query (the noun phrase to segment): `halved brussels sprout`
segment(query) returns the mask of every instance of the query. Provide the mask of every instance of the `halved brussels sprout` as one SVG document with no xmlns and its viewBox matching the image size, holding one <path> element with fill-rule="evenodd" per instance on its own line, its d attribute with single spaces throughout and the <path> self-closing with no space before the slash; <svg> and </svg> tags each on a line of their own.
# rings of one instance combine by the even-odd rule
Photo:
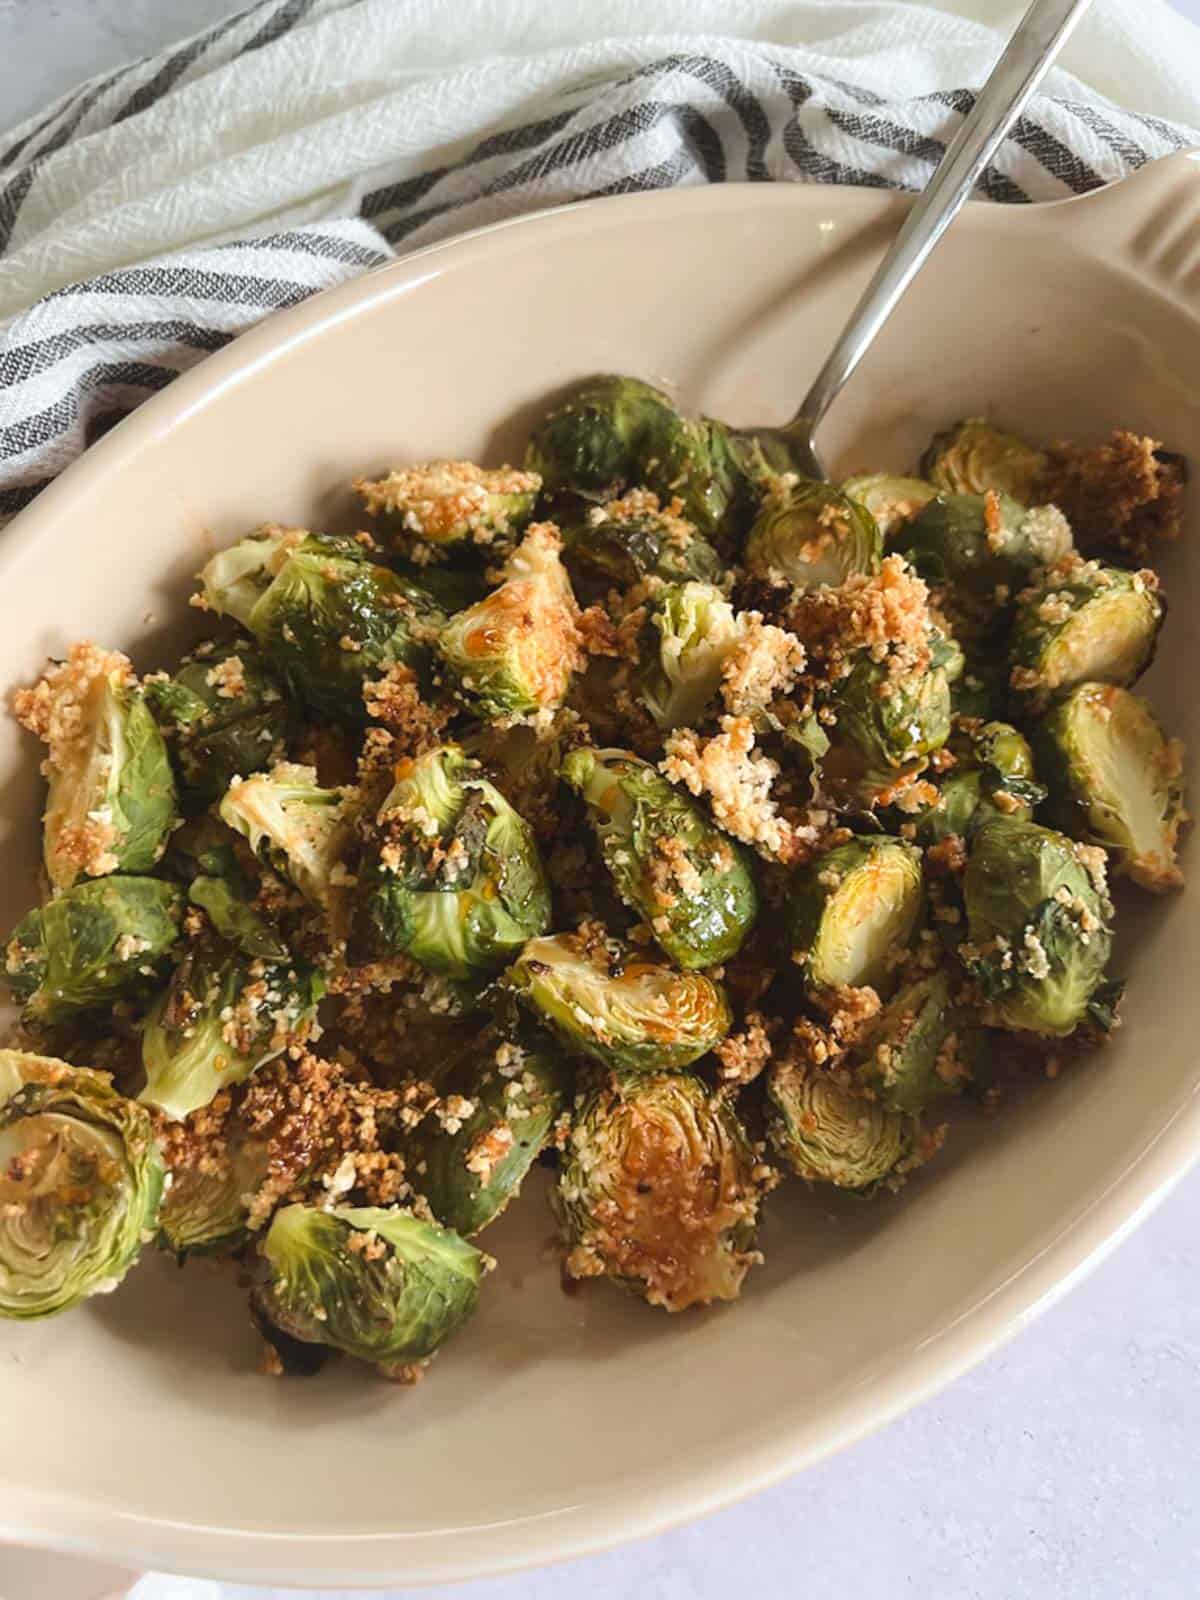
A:
<svg viewBox="0 0 1200 1600">
<path fill-rule="evenodd" d="M 351 940 L 352 959 L 373 960 L 407 954 L 430 970 L 459 978 L 493 970 L 512 958 L 528 940 L 550 928 L 551 899 L 532 829 L 457 745 L 445 745 L 398 763 L 395 784 L 380 810 L 375 835 L 359 871 Z"/>
<path fill-rule="evenodd" d="M 242 639 L 203 644 L 183 661 L 173 677 L 147 680 L 145 698 L 171 744 L 185 791 L 204 806 L 217 800 L 234 777 L 255 773 L 282 758 L 292 718 L 279 681 L 256 646 Z"/>
<path fill-rule="evenodd" d="M 1059 693 L 1081 682 L 1104 682 L 1129 687 L 1149 665 L 1165 610 L 1154 575 L 1069 558 L 1038 573 L 1035 582 L 1019 596 L 1011 653 L 1011 686 L 1021 701 L 1038 709 Z"/>
<path fill-rule="evenodd" d="M 72 646 L 67 659 L 53 666 L 34 688 L 18 693 L 14 703 L 19 721 L 49 746 L 43 769 L 49 779 L 42 851 L 47 874 L 54 889 L 68 888 L 82 878 L 96 878 L 118 872 L 147 873 L 161 856 L 176 813 L 175 784 L 165 743 L 126 656 L 85 643 Z"/>
<path fill-rule="evenodd" d="M 920 852 L 899 840 L 878 836 L 855 839 L 834 848 L 799 871 L 792 879 L 788 909 L 788 931 L 793 961 L 803 966 L 809 983 L 818 987 L 869 987 L 885 992 L 898 955 L 906 949 L 922 914 L 923 896 Z"/>
<path fill-rule="evenodd" d="M 945 969 L 938 969 L 903 985 L 878 1017 L 865 1043 L 856 1051 L 850 1063 L 857 1079 L 889 1111 L 915 1116 L 925 1110 L 930 1103 L 961 1086 L 962 1071 L 958 1062 L 956 1034 L 962 1020 L 953 1007 L 951 977 Z"/>
<path fill-rule="evenodd" d="M 584 659 L 578 627 L 578 608 L 560 555 L 561 539 L 553 523 L 535 523 L 503 567 L 503 582 L 482 600 L 450 619 L 439 637 L 438 651 L 464 700 L 475 714 L 486 719 L 551 711 L 563 703 L 573 674 L 582 667 Z"/>
<path fill-rule="evenodd" d="M 991 489 L 1028 504 L 1037 499 L 1047 463 L 1046 455 L 1014 435 L 1004 432 L 983 418 L 969 418 L 935 435 L 921 459 L 920 472 L 939 488 L 954 494 L 982 494 Z"/>
<path fill-rule="evenodd" d="M 447 1070 L 435 1075 L 442 1106 L 426 1116 L 405 1148 L 407 1175 L 441 1222 L 466 1238 L 476 1235 L 507 1207 L 549 1140 L 566 1105 L 571 1072 L 553 1047 L 525 1049 L 486 1033 L 471 1041 Z"/>
<path fill-rule="evenodd" d="M 224 1123 L 220 1151 L 206 1152 L 203 1163 L 174 1169 L 159 1215 L 159 1242 L 182 1260 L 191 1255 L 219 1256 L 238 1250 L 248 1239 L 249 1200 L 270 1174 L 270 1141 L 251 1132 L 232 1117 Z"/>
<path fill-rule="evenodd" d="M 293 1203 L 277 1211 L 260 1247 L 270 1278 L 255 1293 L 255 1303 L 269 1323 L 301 1342 L 329 1346 L 366 1362 L 388 1365 L 424 1361 L 475 1313 L 484 1265 L 483 1255 L 453 1232 L 398 1208 L 336 1207 L 324 1210 Z"/>
<path fill-rule="evenodd" d="M 786 1058 L 772 1064 L 767 1077 L 767 1130 L 771 1147 L 795 1174 L 812 1182 L 827 1183 L 850 1191 L 870 1192 L 892 1177 L 913 1157 L 918 1129 L 914 1120 L 846 1084 L 838 1075 Z"/>
<path fill-rule="evenodd" d="M 107 1076 L 50 1058 L 5 1049 L 0 1052 L 0 1315 L 20 1319 L 40 1318 L 66 1310 L 87 1295 L 113 1290 L 136 1260 L 143 1243 L 153 1235 L 164 1184 L 164 1170 L 148 1115 L 139 1107 L 114 1091 Z"/>
<path fill-rule="evenodd" d="M 657 724 L 663 731 L 698 723 L 718 691 L 728 653 L 742 636 L 742 627 L 729 601 L 717 586 L 696 581 L 669 587 L 656 599 L 639 642 L 640 663 L 637 678 L 639 695 Z"/>
<path fill-rule="evenodd" d="M 937 488 L 924 479 L 880 473 L 861 475 L 850 478 L 841 485 L 842 493 L 864 507 L 874 520 L 883 539 L 890 539 L 938 493 Z"/>
<path fill-rule="evenodd" d="M 937 783 L 937 800 L 895 814 L 914 825 L 916 843 L 926 847 L 952 834 L 969 839 L 980 824 L 997 813 L 1026 819 L 1045 798 L 1046 790 L 1036 779 L 1032 752 L 1024 735 L 1008 723 L 993 721 L 977 725 L 970 718 L 966 727 L 961 726 L 952 734 L 948 747 L 956 762 Z"/>
<path fill-rule="evenodd" d="M 1148 703 L 1115 684 L 1080 684 L 1044 717 L 1034 734 L 1041 763 L 1050 783 L 1054 817 L 1070 834 L 1107 847 L 1113 853 L 1116 870 L 1153 892 L 1164 892 L 1183 883 L 1175 855 L 1180 829 L 1187 816 L 1183 808 L 1183 749 L 1178 740 L 1167 741 Z"/>
<path fill-rule="evenodd" d="M 686 517 L 707 537 L 729 533 L 746 497 L 746 478 L 727 430 L 718 423 L 684 417 L 666 394 L 635 378 L 607 375 L 585 380 L 566 401 L 552 409 L 532 431 L 525 465 L 542 476 L 546 492 L 603 499 L 641 485 L 667 500 L 679 496 Z"/>
<path fill-rule="evenodd" d="M 1062 514 L 1053 506 L 1037 506 L 1029 510 L 1006 494 L 939 494 L 901 529 L 893 545 L 930 585 L 949 585 L 963 603 L 1003 613 L 1005 602 L 997 599 L 997 589 L 1015 590 L 1035 568 L 1059 561 L 1073 550 L 1071 530 Z"/>
<path fill-rule="evenodd" d="M 622 901 L 643 916 L 660 946 L 680 968 L 715 966 L 737 953 L 753 925 L 759 904 L 748 852 L 717 829 L 697 805 L 649 764 L 624 751 L 586 748 L 573 751 L 563 763 L 562 778 L 583 797 L 604 858 Z"/>
<path fill-rule="evenodd" d="M 573 1054 L 589 1057 L 608 1067 L 650 1071 L 684 1067 L 697 1060 L 728 1034 L 732 1019 L 724 988 L 700 973 L 684 972 L 647 960 L 617 940 L 570 933 L 532 939 L 505 976 L 505 983 Z"/>
<path fill-rule="evenodd" d="M 219 804 L 220 820 L 247 840 L 256 857 L 284 875 L 311 903 L 328 907 L 340 867 L 352 843 L 353 799 L 347 791 L 319 787 L 314 767 L 280 762 L 268 772 L 233 781 Z"/>
<path fill-rule="evenodd" d="M 794 588 L 803 590 L 821 585 L 839 586 L 850 574 L 878 572 L 882 554 L 882 540 L 874 518 L 864 505 L 830 484 L 785 475 L 768 495 L 750 530 L 745 550 L 745 562 L 750 574 L 769 579 L 780 576 Z"/>
<path fill-rule="evenodd" d="M 430 645 L 445 617 L 424 589 L 372 561 L 367 550 L 357 540 L 276 527 L 244 540 L 210 560 L 201 573 L 204 603 L 215 613 L 230 616 L 250 631 L 298 697 L 317 713 L 358 723 L 366 721 L 363 685 L 400 663 L 420 671 L 428 662 Z"/>
<path fill-rule="evenodd" d="M 729 1103 L 691 1073 L 617 1073 L 578 1103 L 566 1154 L 553 1200 L 565 1243 L 571 1247 L 565 1265 L 571 1277 L 609 1276 L 651 1304 L 675 1313 L 693 1306 L 736 1299 L 749 1267 L 762 1259 L 753 1246 L 765 1171 Z"/>
<path fill-rule="evenodd" d="M 1027 821 L 1000 817 L 987 821 L 975 835 L 963 881 L 969 942 L 958 950 L 961 960 L 979 986 L 990 1013 L 987 1019 L 1001 1026 L 1053 1037 L 1067 1035 L 1090 1016 L 1089 1005 L 1102 986 L 1112 942 L 1109 920 L 1112 910 L 1103 879 L 1103 852 L 1074 842 L 1062 834 Z"/>
<path fill-rule="evenodd" d="M 99 879 L 77 884 L 26 915 L 11 935 L 6 954 L 6 981 L 29 1022 L 50 1027 L 88 1009 L 110 1006 L 115 1000 L 146 993 L 162 975 L 179 937 L 183 898 L 174 886 L 156 879 L 130 876 Z"/>
<path fill-rule="evenodd" d="M 868 809 L 885 802 L 925 766 L 927 757 L 946 743 L 951 730 L 951 693 L 945 665 L 932 660 L 927 670 L 892 674 L 886 661 L 876 661 L 869 652 L 861 653 L 848 674 L 833 685 L 827 700 L 836 720 L 828 730 L 830 745 L 820 768 L 821 785 L 843 806 Z"/>
<path fill-rule="evenodd" d="M 415 541 L 428 549 L 443 550 L 466 544 L 486 545 L 519 532 L 529 522 L 542 482 L 537 474 L 506 467 L 486 470 L 471 462 L 438 460 L 391 472 L 379 480 L 356 479 L 354 486 L 368 512 L 374 516 L 385 537 L 402 551 Z"/>
<path fill-rule="evenodd" d="M 574 579 L 628 587 L 648 577 L 676 582 L 691 580 L 718 583 L 724 575 L 724 563 L 716 550 L 680 513 L 674 500 L 663 505 L 656 494 L 646 490 L 634 490 L 623 497 L 589 509 L 583 521 L 564 530 L 564 561 Z"/>
<path fill-rule="evenodd" d="M 176 1120 L 209 1103 L 220 1090 L 242 1082 L 266 1062 L 309 1037 L 316 1023 L 317 1005 L 325 987 L 318 973 L 300 963 L 272 964 L 247 958 L 217 940 L 201 940 L 189 947 L 168 985 L 142 1022 L 142 1061 L 147 1081 L 138 1099 Z"/>
</svg>

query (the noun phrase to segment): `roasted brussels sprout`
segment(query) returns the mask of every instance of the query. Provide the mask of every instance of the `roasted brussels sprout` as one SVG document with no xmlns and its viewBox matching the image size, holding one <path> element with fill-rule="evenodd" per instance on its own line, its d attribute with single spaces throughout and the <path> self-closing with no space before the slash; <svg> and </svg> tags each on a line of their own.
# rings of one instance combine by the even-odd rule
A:
<svg viewBox="0 0 1200 1600">
<path fill-rule="evenodd" d="M 880 836 L 855 839 L 837 846 L 802 869 L 792 880 L 788 910 L 788 933 L 793 961 L 802 966 L 809 984 L 819 987 L 870 987 L 884 993 L 899 956 L 907 948 L 923 911 L 923 897 L 920 852 L 899 840 Z"/>
<path fill-rule="evenodd" d="M 890 539 L 927 504 L 938 492 L 935 486 L 923 479 L 879 473 L 852 477 L 841 485 L 842 493 L 865 508 L 874 520 L 883 539 Z"/>
<path fill-rule="evenodd" d="M 325 1210 L 294 1203 L 277 1211 L 259 1249 L 270 1277 L 255 1293 L 256 1303 L 268 1322 L 299 1341 L 327 1346 L 367 1362 L 388 1365 L 421 1362 L 433 1354 L 475 1312 L 484 1263 L 481 1253 L 453 1232 L 398 1208 L 336 1207 Z"/>
<path fill-rule="evenodd" d="M 877 661 L 867 652 L 860 653 L 848 674 L 835 683 L 827 698 L 835 719 L 828 731 L 830 746 L 821 763 L 821 784 L 837 802 L 849 808 L 870 809 L 893 798 L 926 764 L 927 757 L 946 743 L 951 729 L 951 692 L 945 665 L 932 660 L 927 670 L 892 674 L 886 662 Z"/>
<path fill-rule="evenodd" d="M 965 1073 L 957 1052 L 957 1030 L 964 1022 L 953 1006 L 951 977 L 945 969 L 938 969 L 904 984 L 884 1009 L 850 1062 L 857 1081 L 890 1111 L 915 1116 L 924 1111 L 931 1102 L 959 1088 Z"/>
<path fill-rule="evenodd" d="M 113 1290 L 136 1260 L 144 1241 L 153 1235 L 164 1183 L 164 1170 L 147 1113 L 115 1092 L 106 1075 L 14 1049 L 0 1051 L 0 1315 L 20 1319 L 40 1318 L 64 1311 L 86 1296 Z"/>
<path fill-rule="evenodd" d="M 569 1252 L 565 1265 L 571 1277 L 610 1276 L 651 1304 L 675 1312 L 714 1301 L 736 1299 L 749 1267 L 762 1259 L 753 1248 L 765 1172 L 729 1103 L 691 1073 L 617 1073 L 579 1101 L 553 1202 Z"/>
<path fill-rule="evenodd" d="M 981 823 L 997 813 L 1027 819 L 1046 796 L 1046 790 L 1035 778 L 1033 754 L 1024 735 L 1008 723 L 994 721 L 978 724 L 971 718 L 952 735 L 948 747 L 955 763 L 938 781 L 936 799 L 896 813 L 897 820 L 913 823 L 915 841 L 926 848 L 951 834 L 969 839 Z"/>
<path fill-rule="evenodd" d="M 471 1041 L 449 1067 L 434 1076 L 441 1104 L 427 1116 L 405 1147 L 406 1166 L 415 1188 L 425 1197 L 438 1220 L 466 1238 L 476 1235 L 507 1207 L 550 1138 L 566 1105 L 571 1073 L 555 1047 L 544 1044 L 528 1049 L 487 1032 Z"/>
<path fill-rule="evenodd" d="M 914 1120 L 847 1084 L 840 1075 L 788 1059 L 772 1064 L 767 1077 L 768 1135 L 771 1146 L 791 1171 L 808 1180 L 859 1192 L 869 1192 L 899 1175 L 913 1158 L 918 1130 Z"/>
<path fill-rule="evenodd" d="M 564 530 L 564 561 L 573 579 L 627 587 L 650 577 L 675 582 L 694 580 L 718 584 L 724 575 L 724 563 L 715 548 L 681 515 L 674 500 L 663 505 L 656 494 L 645 490 L 633 490 L 622 498 L 589 508 L 582 521 Z"/>
<path fill-rule="evenodd" d="M 728 1034 L 732 1017 L 724 990 L 711 979 L 697 972 L 683 972 L 645 959 L 622 943 L 591 934 L 561 934 L 531 940 L 505 977 L 506 984 L 542 1023 L 558 1036 L 570 1052 L 596 1060 L 604 1066 L 648 1071 L 682 1068 L 697 1060 Z"/>
<path fill-rule="evenodd" d="M 1028 510 L 1005 493 L 984 494 L 941 494 L 929 502 L 897 535 L 892 544 L 927 582 L 934 586 L 949 585 L 960 611 L 964 605 L 992 618 L 1006 616 L 1007 597 L 1038 567 L 1061 560 L 1073 549 L 1070 526 L 1054 506 L 1038 506 Z"/>
<path fill-rule="evenodd" d="M 426 590 L 372 561 L 367 550 L 356 540 L 273 527 L 215 555 L 201 573 L 204 603 L 214 612 L 231 617 L 250 631 L 296 695 L 315 713 L 360 724 L 366 720 L 363 684 L 402 664 L 419 671 L 428 663 L 431 643 L 445 618 Z"/>
<path fill-rule="evenodd" d="M 159 1241 L 182 1261 L 190 1255 L 218 1256 L 233 1252 L 245 1244 L 249 1236 L 249 1199 L 270 1173 L 270 1142 L 241 1125 L 235 1117 L 224 1122 L 219 1152 L 206 1152 L 204 1163 L 174 1169 L 159 1214 Z"/>
<path fill-rule="evenodd" d="M 290 951 L 280 932 L 255 911 L 248 898 L 230 877 L 200 875 L 193 879 L 188 888 L 188 901 L 204 911 L 216 933 L 244 955 L 269 961 L 287 961 Z"/>
<path fill-rule="evenodd" d="M 1033 584 L 1019 595 L 1011 652 L 1010 685 L 1021 703 L 1040 709 L 1056 695 L 1082 682 L 1104 682 L 1129 687 L 1150 663 L 1165 610 L 1152 572 L 1132 572 L 1070 557 L 1038 573 Z"/>
<path fill-rule="evenodd" d="M 374 960 L 406 953 L 429 970 L 460 978 L 494 970 L 512 958 L 527 941 L 550 927 L 550 897 L 532 829 L 457 745 L 445 745 L 399 763 L 395 783 L 379 814 L 375 834 L 359 871 L 350 948 L 355 960 Z"/>
<path fill-rule="evenodd" d="M 300 963 L 274 964 L 248 959 L 219 940 L 200 940 L 189 947 L 167 986 L 142 1023 L 142 1062 L 147 1080 L 138 1100 L 177 1120 L 210 1102 L 219 1091 L 244 1081 L 260 1066 L 311 1035 L 324 983 L 316 972 Z"/>
<path fill-rule="evenodd" d="M 560 556 L 561 538 L 552 523 L 534 524 L 504 566 L 502 584 L 475 605 L 451 618 L 440 635 L 437 648 L 463 699 L 476 715 L 486 718 L 528 715 L 557 709 L 565 698 L 572 675 L 582 667 L 584 661 L 578 626 L 578 608 Z"/>
<path fill-rule="evenodd" d="M 519 532 L 529 522 L 542 483 L 539 475 L 511 468 L 485 469 L 471 462 L 438 460 L 391 472 L 378 481 L 359 479 L 353 485 L 387 541 L 403 552 L 415 544 L 432 553 L 467 544 L 486 545 Z"/>
<path fill-rule="evenodd" d="M 786 476 L 780 479 L 765 500 L 751 528 L 745 548 L 745 562 L 750 574 L 767 579 L 780 577 L 795 589 L 807 589 L 823 584 L 838 586 L 851 574 L 877 572 L 882 554 L 882 539 L 873 517 L 863 504 L 829 484 Z"/>
<path fill-rule="evenodd" d="M 953 494 L 982 494 L 992 489 L 1027 504 L 1037 500 L 1047 463 L 1045 454 L 981 418 L 971 418 L 935 435 L 921 459 L 920 472 L 939 488 Z"/>
<path fill-rule="evenodd" d="M 637 677 L 638 693 L 660 729 L 667 731 L 678 726 L 691 726 L 700 720 L 719 689 L 726 657 L 741 636 L 741 627 L 731 604 L 720 589 L 710 583 L 691 582 L 666 588 L 654 603 L 639 643 L 640 664 Z"/>
<path fill-rule="evenodd" d="M 1042 719 L 1034 735 L 1041 765 L 1050 785 L 1054 819 L 1071 835 L 1109 848 L 1117 871 L 1153 892 L 1164 892 L 1183 883 L 1175 855 L 1179 833 L 1186 816 L 1183 806 L 1183 749 L 1179 741 L 1166 739 L 1147 702 L 1126 690 L 1111 684 L 1086 683 L 1076 687 Z"/>
<path fill-rule="evenodd" d="M 74 645 L 65 661 L 56 664 L 33 689 L 20 692 L 14 700 L 19 721 L 48 745 L 43 769 L 48 779 L 42 853 L 48 878 L 55 889 L 68 888 L 82 878 L 97 878 L 117 872 L 147 873 L 160 858 L 176 815 L 176 790 L 166 747 L 127 657 L 86 644 Z"/>
<path fill-rule="evenodd" d="M 79 883 L 26 915 L 13 932 L 6 951 L 6 981 L 28 1021 L 45 1027 L 58 1024 L 81 1012 L 148 993 L 164 971 L 179 935 L 183 899 L 176 887 L 153 878 L 121 876 Z"/>
<path fill-rule="evenodd" d="M 180 665 L 174 676 L 147 680 L 145 698 L 170 743 L 186 796 L 202 806 L 216 801 L 234 778 L 263 770 L 282 758 L 292 718 L 280 683 L 257 647 L 245 639 L 204 643 Z"/>
<path fill-rule="evenodd" d="M 1103 851 L 1075 843 L 1062 834 L 1027 821 L 1001 817 L 988 820 L 975 835 L 962 884 L 968 921 L 968 943 L 958 949 L 961 960 L 978 985 L 990 1012 L 986 1019 L 1001 1026 L 1053 1037 L 1067 1035 L 1091 1016 L 1089 1005 L 1101 987 L 1112 943 L 1109 922 L 1112 910 L 1105 885 Z"/>
<path fill-rule="evenodd" d="M 693 800 L 669 782 L 653 766 L 624 751 L 583 748 L 570 753 L 562 767 L 562 778 L 583 797 L 605 861 L 621 899 L 644 918 L 661 947 L 680 968 L 715 966 L 736 953 L 752 927 L 757 911 L 757 896 L 749 853 L 715 827 Z"/>
<path fill-rule="evenodd" d="M 279 763 L 268 772 L 233 781 L 220 803 L 219 816 L 228 827 L 246 839 L 256 857 L 286 877 L 312 904 L 328 907 L 351 841 L 353 814 L 352 798 L 345 790 L 320 788 L 314 768 L 293 763 Z"/>
</svg>

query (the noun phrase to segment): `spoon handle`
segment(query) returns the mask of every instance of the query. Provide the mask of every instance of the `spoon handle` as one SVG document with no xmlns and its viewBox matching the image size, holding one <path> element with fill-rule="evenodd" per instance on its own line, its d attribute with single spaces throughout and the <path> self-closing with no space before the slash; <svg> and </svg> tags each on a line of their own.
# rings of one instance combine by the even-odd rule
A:
<svg viewBox="0 0 1200 1600">
<path fill-rule="evenodd" d="M 914 204 L 890 248 L 874 274 L 807 395 L 791 427 L 811 434 L 870 346 L 878 332 L 973 189 L 975 183 L 1041 81 L 1090 0 L 1033 0 L 930 180 Z"/>
</svg>

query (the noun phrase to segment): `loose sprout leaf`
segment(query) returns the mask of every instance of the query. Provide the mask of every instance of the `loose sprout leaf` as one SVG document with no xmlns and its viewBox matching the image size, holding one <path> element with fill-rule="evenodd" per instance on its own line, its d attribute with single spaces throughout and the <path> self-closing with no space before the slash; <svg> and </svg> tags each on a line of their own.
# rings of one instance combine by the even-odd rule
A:
<svg viewBox="0 0 1200 1600">
<path fill-rule="evenodd" d="M 271 1325 L 301 1342 L 328 1346 L 367 1362 L 388 1364 L 424 1361 L 475 1312 L 483 1269 L 483 1256 L 452 1231 L 396 1208 L 334 1207 L 324 1211 L 295 1203 L 277 1211 L 260 1249 L 270 1277 L 256 1295 L 256 1305 Z"/>
<path fill-rule="evenodd" d="M 960 1087 L 955 1033 L 962 1020 L 953 1008 L 951 975 L 944 969 L 938 969 L 905 984 L 884 1009 L 852 1063 L 858 1082 L 889 1110 L 915 1117 L 945 1093 Z"/>
<path fill-rule="evenodd" d="M 794 876 L 789 893 L 788 928 L 792 960 L 802 967 L 810 983 L 820 987 L 871 987 L 884 992 L 897 957 L 907 948 L 922 916 L 923 900 L 920 852 L 899 840 L 879 837 L 853 840 L 825 853 Z"/>
<path fill-rule="evenodd" d="M 859 1192 L 870 1192 L 895 1176 L 913 1155 L 918 1131 L 913 1119 L 847 1085 L 833 1074 L 788 1060 L 772 1064 L 767 1077 L 768 1136 L 775 1153 L 797 1175 L 811 1181 Z"/>
<path fill-rule="evenodd" d="M 1069 833 L 1111 850 L 1117 871 L 1153 892 L 1165 892 L 1183 883 L 1176 856 L 1179 833 L 1187 815 L 1183 807 L 1183 751 L 1179 742 L 1166 739 L 1146 701 L 1111 683 L 1079 685 L 1040 720 L 1035 736 L 1041 764 L 1051 785 L 1053 817 Z"/>
<path fill-rule="evenodd" d="M 397 766 L 395 783 L 382 807 L 357 878 L 350 949 L 354 959 L 371 960 L 407 954 L 428 969 L 457 979 L 494 971 L 550 925 L 550 895 L 532 829 L 457 745 L 439 746 Z"/>
<path fill-rule="evenodd" d="M 921 459 L 921 474 L 941 489 L 953 494 L 982 494 L 992 490 L 1009 495 L 1020 502 L 1031 503 L 1037 499 L 1047 466 L 1047 459 L 1044 453 L 981 418 L 970 418 L 936 434 Z"/>
<path fill-rule="evenodd" d="M 622 900 L 642 916 L 662 949 L 681 968 L 700 968 L 719 964 L 734 955 L 747 937 L 757 913 L 758 901 L 749 852 L 715 828 L 696 803 L 657 772 L 653 766 L 622 750 L 578 749 L 568 756 L 561 771 L 565 781 L 582 795 L 606 865 Z"/>
<path fill-rule="evenodd" d="M 682 1068 L 699 1059 L 729 1033 L 732 1017 L 723 987 L 698 972 L 681 972 L 645 958 L 616 941 L 561 934 L 531 940 L 505 976 L 505 983 L 540 1022 L 550 1029 L 570 1052 L 615 1068 L 651 1071 Z"/>
<path fill-rule="evenodd" d="M 883 544 L 878 527 L 866 506 L 829 484 L 789 477 L 782 478 L 766 499 L 749 533 L 744 558 L 750 574 L 775 581 L 782 579 L 794 589 L 806 589 L 825 584 L 837 586 L 853 573 L 871 574 L 879 570 Z"/>
<path fill-rule="evenodd" d="M 566 1266 L 572 1277 L 607 1275 L 650 1303 L 671 1312 L 737 1298 L 746 1273 L 759 1257 L 753 1247 L 764 1173 L 741 1124 L 727 1102 L 692 1074 L 678 1072 L 653 1074 L 619 1073 L 579 1101 L 553 1201 L 568 1252 Z"/>
<path fill-rule="evenodd" d="M 217 933 L 246 956 L 276 962 L 286 961 L 289 957 L 289 949 L 281 934 L 258 914 L 228 878 L 201 875 L 192 880 L 188 890 L 189 901 L 203 910 Z"/>
<path fill-rule="evenodd" d="M 221 800 L 218 815 L 229 828 L 244 837 L 257 858 L 284 875 L 313 904 L 328 908 L 335 888 L 339 870 L 350 847 L 353 815 L 350 795 L 341 790 L 320 787 L 314 767 L 282 762 L 268 772 L 234 781 Z"/>
<path fill-rule="evenodd" d="M 164 1184 L 163 1165 L 146 1112 L 114 1091 L 107 1076 L 49 1058 L 5 1049 L 0 1052 L 0 1315 L 21 1319 L 41 1318 L 67 1309 L 86 1296 L 114 1289 L 135 1261 L 145 1240 L 153 1234 Z"/>
</svg>

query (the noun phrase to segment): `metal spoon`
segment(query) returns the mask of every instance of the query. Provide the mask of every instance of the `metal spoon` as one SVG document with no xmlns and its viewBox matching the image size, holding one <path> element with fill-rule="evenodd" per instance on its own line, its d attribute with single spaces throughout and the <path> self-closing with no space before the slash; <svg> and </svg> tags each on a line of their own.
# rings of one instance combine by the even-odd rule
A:
<svg viewBox="0 0 1200 1600">
<path fill-rule="evenodd" d="M 973 189 L 975 183 L 1046 73 L 1091 0 L 1033 0 L 925 189 L 921 193 L 861 297 L 794 419 L 784 427 L 736 429 L 738 436 L 756 439 L 769 459 L 811 478 L 827 477 L 813 437 L 830 406 L 863 357 L 887 319 Z"/>
</svg>

